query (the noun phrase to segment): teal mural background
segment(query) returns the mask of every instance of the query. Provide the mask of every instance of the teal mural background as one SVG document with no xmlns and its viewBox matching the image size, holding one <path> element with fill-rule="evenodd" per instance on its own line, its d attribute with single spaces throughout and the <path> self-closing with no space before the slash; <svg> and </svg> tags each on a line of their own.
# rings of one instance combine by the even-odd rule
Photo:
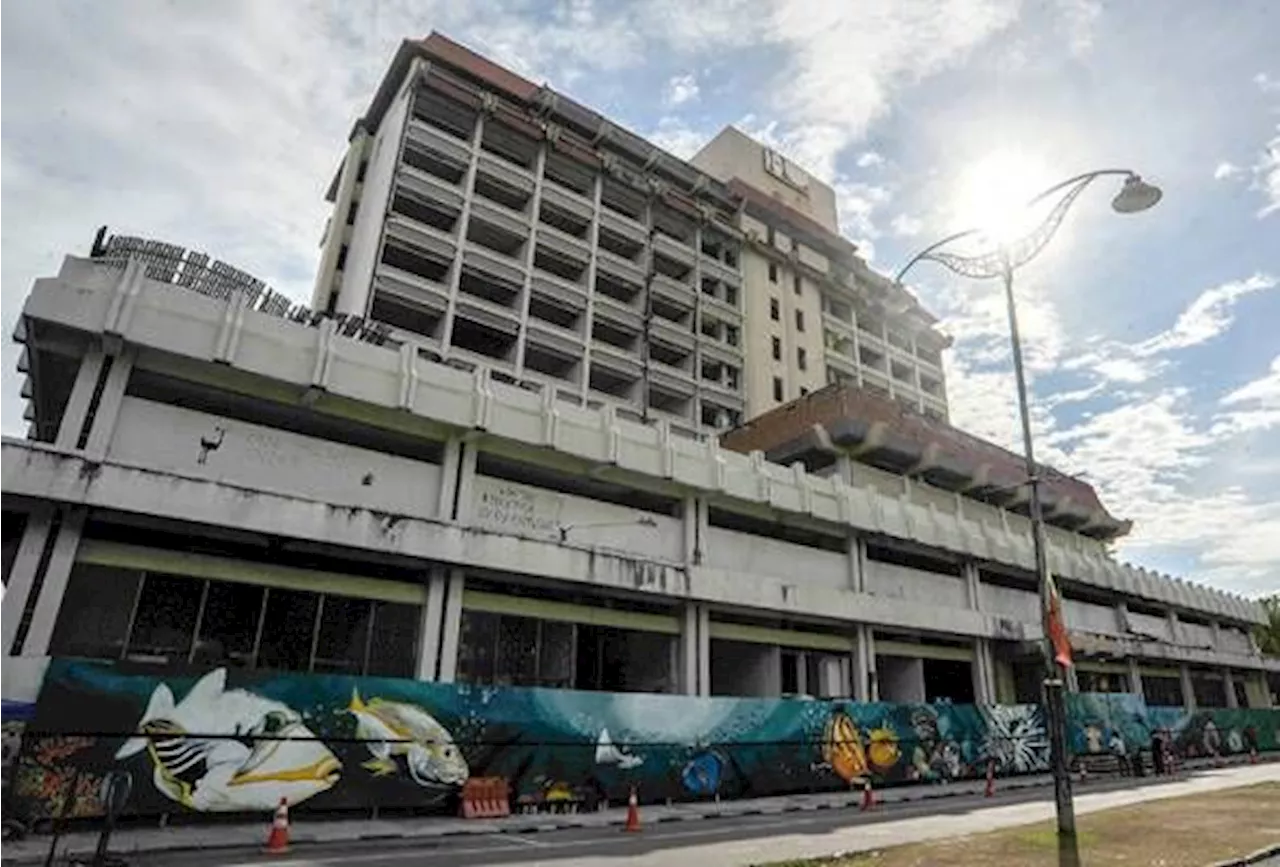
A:
<svg viewBox="0 0 1280 867">
<path fill-rule="evenodd" d="M 644 800 L 753 796 L 857 787 L 867 778 L 878 786 L 982 776 L 990 760 L 1000 775 L 1038 772 L 1048 767 L 1048 743 L 1041 709 L 1035 705 L 861 704 L 837 700 L 713 698 L 436 684 L 408 680 L 230 670 L 165 671 L 133 665 L 55 659 L 49 666 L 20 755 L 13 790 L 21 811 L 31 816 L 98 814 L 101 782 L 111 771 L 125 771 L 133 781 L 126 813 L 258 812 L 285 798 L 305 810 L 405 807 L 440 812 L 455 810 L 457 792 L 467 777 L 500 776 L 511 781 L 516 807 L 574 800 L 589 809 L 599 799 L 622 800 L 634 785 Z M 1180 709 L 1148 708 L 1134 695 L 1072 695 L 1069 700 L 1069 740 L 1075 753 L 1106 746 L 1112 730 L 1120 730 L 1127 743 L 1148 745 L 1152 727 L 1169 728 L 1186 751 L 1203 748 L 1207 727 L 1225 752 L 1236 752 L 1251 728 L 1261 750 L 1276 749 L 1280 711 L 1210 711 L 1191 715 Z"/>
</svg>

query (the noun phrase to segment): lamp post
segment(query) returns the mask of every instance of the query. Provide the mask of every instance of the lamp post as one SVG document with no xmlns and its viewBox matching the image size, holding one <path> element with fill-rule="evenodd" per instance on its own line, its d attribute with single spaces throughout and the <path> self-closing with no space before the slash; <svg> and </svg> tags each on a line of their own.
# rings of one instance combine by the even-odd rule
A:
<svg viewBox="0 0 1280 867">
<path fill-rule="evenodd" d="M 893 281 L 900 285 L 903 277 L 919 261 L 932 260 L 961 275 L 978 279 L 1001 278 L 1004 288 L 1022 432 L 1025 465 L 1029 488 L 1029 510 L 1037 581 L 1045 620 L 1043 648 L 1045 667 L 1044 693 L 1057 818 L 1060 864 L 1079 864 L 1071 786 L 1066 755 L 1064 685 L 1066 670 L 1056 659 L 1049 637 L 1048 618 L 1051 591 L 1040 486 L 1041 480 L 1035 457 L 1022 349 L 1013 287 L 1015 270 L 1037 256 L 1053 237 L 1075 199 L 1095 180 L 1104 176 L 1123 176 L 1123 185 L 1112 201 L 1112 209 L 1121 214 L 1136 213 L 1152 208 L 1162 198 L 1162 191 L 1128 169 L 1102 169 L 1072 177 L 1040 193 L 1027 204 L 1028 209 L 1059 195 L 1046 217 L 1025 235 L 1013 241 L 998 241 L 984 252 L 963 256 L 942 250 L 960 239 L 983 234 L 981 229 L 971 229 L 948 236 L 913 256 L 898 272 Z"/>
</svg>

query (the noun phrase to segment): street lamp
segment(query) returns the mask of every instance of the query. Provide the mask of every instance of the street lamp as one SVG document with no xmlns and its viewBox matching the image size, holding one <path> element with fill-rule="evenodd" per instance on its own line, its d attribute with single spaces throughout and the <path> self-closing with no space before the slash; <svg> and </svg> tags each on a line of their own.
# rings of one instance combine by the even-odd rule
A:
<svg viewBox="0 0 1280 867">
<path fill-rule="evenodd" d="M 1125 182 L 1110 204 L 1117 213 L 1128 214 L 1147 210 L 1159 202 L 1163 192 L 1129 169 L 1103 169 L 1075 176 L 1040 193 L 1027 204 L 1027 209 L 1059 196 L 1041 223 L 1014 241 L 997 241 L 984 252 L 966 256 L 943 252 L 943 248 L 960 239 L 983 234 L 983 229 L 972 229 L 950 235 L 913 256 L 896 274 L 894 284 L 901 284 L 902 278 L 916 263 L 925 260 L 936 261 L 959 275 L 980 279 L 1001 278 L 1004 287 L 1022 431 L 1025 464 L 1029 487 L 1029 508 L 1038 587 L 1045 616 L 1043 649 L 1046 674 L 1044 689 L 1056 807 L 1060 863 L 1079 864 L 1071 786 L 1066 760 L 1064 686 L 1065 668 L 1056 660 L 1050 640 L 1048 617 L 1051 590 L 1040 489 L 1041 480 L 1035 459 L 1022 351 L 1013 286 L 1014 270 L 1033 259 L 1051 240 L 1073 202 L 1093 181 L 1104 176 L 1122 176 Z"/>
</svg>

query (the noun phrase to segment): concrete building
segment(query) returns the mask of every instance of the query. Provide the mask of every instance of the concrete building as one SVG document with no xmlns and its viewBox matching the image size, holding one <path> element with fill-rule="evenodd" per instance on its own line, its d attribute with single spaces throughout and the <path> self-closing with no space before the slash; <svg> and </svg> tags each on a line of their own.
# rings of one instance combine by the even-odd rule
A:
<svg viewBox="0 0 1280 867">
<path fill-rule="evenodd" d="M 1002 465 L 994 455 L 975 470 L 938 443 L 923 443 L 919 472 L 909 476 L 848 458 L 855 438 L 826 423 L 837 473 L 797 445 L 791 467 L 675 433 L 665 417 L 647 424 L 625 418 L 610 401 L 595 407 L 562 400 L 558 380 L 532 388 L 500 377 L 504 359 L 465 370 L 423 356 L 421 342 L 360 321 L 293 308 L 232 268 L 168 245 L 114 239 L 35 284 L 18 323 L 31 435 L 3 441 L 5 671 L 20 658 L 107 658 L 155 667 L 216 666 L 410 677 L 430 681 L 718 695 L 804 694 L 898 701 L 1029 701 L 1039 693 L 1035 645 L 1041 633 L 1027 520 L 996 494 Z M 1049 559 L 1067 598 L 1066 619 L 1081 653 L 1081 688 L 1142 690 L 1152 704 L 1267 705 L 1265 674 L 1279 666 L 1259 655 L 1247 632 L 1262 610 L 1248 600 L 1118 563 L 1105 550 L 1105 538 L 1122 527 L 1101 513 L 1085 518 L 1061 501 L 1049 530 Z M 905 453 L 922 434 L 896 422 L 865 438 Z M 946 474 L 988 480 L 963 492 Z"/>
<path fill-rule="evenodd" d="M 909 294 L 872 272 L 838 232 L 833 190 L 738 132 L 727 128 L 688 164 L 548 87 L 536 85 L 437 34 L 401 46 L 364 116 L 354 126 L 344 160 L 327 193 L 334 210 L 325 231 L 312 308 L 370 318 L 392 326 L 397 339 L 414 341 L 428 357 L 465 370 L 484 365 L 501 381 L 554 389 L 560 398 L 593 408 L 611 402 L 625 418 L 668 420 L 677 434 L 723 429 L 831 381 L 851 381 L 896 397 L 925 412 L 945 419 L 946 403 L 939 352 L 946 342 Z"/>
<path fill-rule="evenodd" d="M 731 127 L 722 131 L 690 160 L 692 165 L 721 180 L 740 201 L 740 225 L 744 238 L 742 268 L 747 355 L 746 390 L 750 418 L 833 383 L 853 383 L 872 393 L 892 398 L 930 418 L 945 420 L 948 414 L 941 352 L 951 341 L 936 328 L 936 321 L 907 290 L 872 270 L 840 232 L 834 190 L 791 161 Z"/>
</svg>

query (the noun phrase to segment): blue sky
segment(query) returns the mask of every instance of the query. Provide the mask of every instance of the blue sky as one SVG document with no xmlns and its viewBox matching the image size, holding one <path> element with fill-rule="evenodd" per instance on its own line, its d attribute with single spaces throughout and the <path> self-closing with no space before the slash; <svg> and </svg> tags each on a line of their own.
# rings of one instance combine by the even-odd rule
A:
<svg viewBox="0 0 1280 867">
<path fill-rule="evenodd" d="M 997 187 L 1025 195 L 1071 174 L 1104 166 L 1132 167 L 1164 187 L 1167 199 L 1151 213 L 1121 218 L 1107 211 L 1108 185 L 1086 191 L 1047 252 L 1018 275 L 1042 457 L 1097 484 L 1110 510 L 1137 522 L 1120 554 L 1135 562 L 1250 595 L 1280 590 L 1280 59 L 1280 6 L 1272 2 L 1033 0 L 740 0 L 536 3 L 354 2 L 80 3 L 5 2 L 2 25 L 3 327 L 8 334 L 34 277 L 54 273 L 63 254 L 84 252 L 97 225 L 208 250 L 302 300 L 308 297 L 326 210 L 322 197 L 353 119 L 361 112 L 400 39 L 439 30 L 536 80 L 544 80 L 685 157 L 729 122 L 789 154 L 838 190 L 843 229 L 879 267 L 890 271 L 917 248 L 970 220 Z M 939 268 L 920 267 L 915 288 L 957 340 L 947 361 L 954 422 L 1005 444 L 1016 443 L 1016 414 L 998 286 L 954 280 Z M 22 432 L 12 344 L 3 353 L 3 428 L 10 435 Z"/>
</svg>

